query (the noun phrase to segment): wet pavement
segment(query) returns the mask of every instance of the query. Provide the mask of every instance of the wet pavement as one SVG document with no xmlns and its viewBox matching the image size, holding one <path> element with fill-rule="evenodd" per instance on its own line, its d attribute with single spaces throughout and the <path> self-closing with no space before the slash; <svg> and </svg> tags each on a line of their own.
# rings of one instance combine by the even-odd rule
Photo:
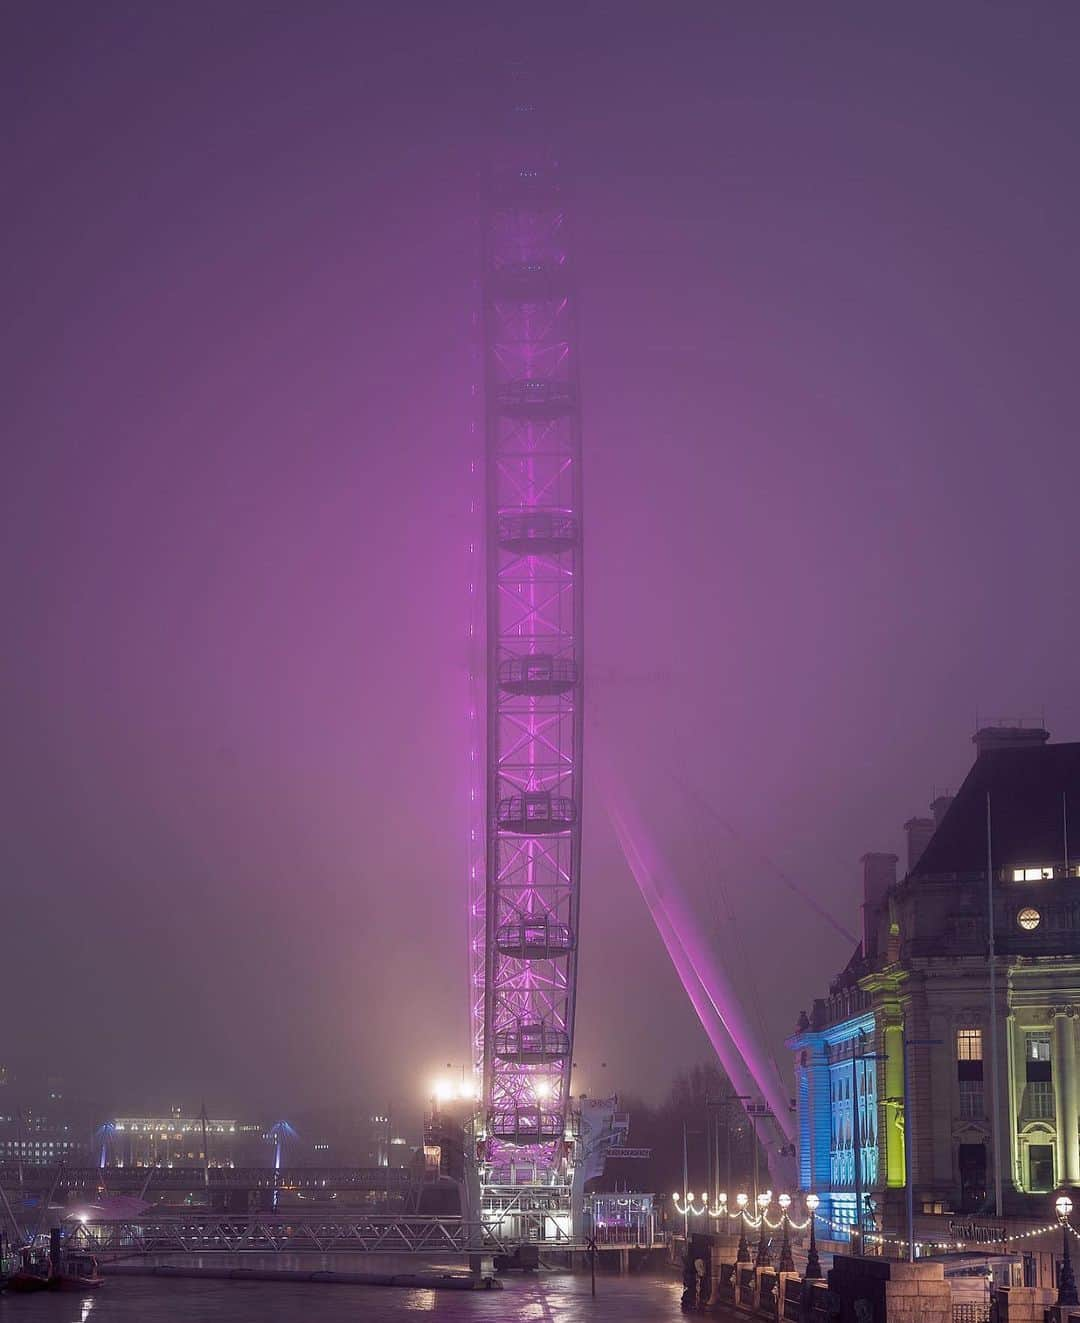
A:
<svg viewBox="0 0 1080 1323">
<path fill-rule="evenodd" d="M 255 1283 L 238 1281 L 111 1277 L 100 1290 L 88 1296 L 52 1294 L 0 1296 L 0 1319 L 36 1320 L 40 1323 L 174 1323 L 178 1320 L 197 1320 L 201 1323 L 349 1323 L 359 1318 L 400 1323 L 431 1313 L 450 1323 L 649 1323 L 684 1318 L 679 1305 L 681 1286 L 675 1277 L 600 1275 L 595 1299 L 591 1296 L 589 1274 L 544 1272 L 534 1275 L 507 1275 L 503 1290 L 471 1292 L 304 1283 Z"/>
</svg>

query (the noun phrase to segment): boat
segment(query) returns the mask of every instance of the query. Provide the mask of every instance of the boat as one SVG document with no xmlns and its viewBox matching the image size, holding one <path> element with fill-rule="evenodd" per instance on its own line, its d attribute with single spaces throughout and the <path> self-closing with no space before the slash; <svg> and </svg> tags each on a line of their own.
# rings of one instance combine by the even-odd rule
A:
<svg viewBox="0 0 1080 1323">
<path fill-rule="evenodd" d="M 0 1233 L 0 1291 L 6 1288 L 12 1275 L 17 1269 L 19 1261 L 3 1233 Z"/>
<path fill-rule="evenodd" d="M 30 1246 L 22 1249 L 19 1254 L 19 1263 L 8 1279 L 7 1290 L 23 1293 L 48 1290 L 54 1277 L 51 1256 L 42 1247 Z"/>
<path fill-rule="evenodd" d="M 104 1281 L 96 1258 L 89 1254 L 75 1253 L 65 1253 L 61 1258 L 58 1270 L 53 1275 L 47 1284 L 52 1288 L 62 1291 L 78 1291 L 82 1292 L 100 1287 Z"/>
</svg>

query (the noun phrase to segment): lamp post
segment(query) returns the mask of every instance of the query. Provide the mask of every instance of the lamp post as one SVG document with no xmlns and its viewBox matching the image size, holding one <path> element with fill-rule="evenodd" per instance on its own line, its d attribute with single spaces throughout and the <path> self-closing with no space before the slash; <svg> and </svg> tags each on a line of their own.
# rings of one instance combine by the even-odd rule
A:
<svg viewBox="0 0 1080 1323">
<path fill-rule="evenodd" d="M 1070 1255 L 1070 1239 L 1071 1231 L 1068 1219 L 1073 1207 L 1073 1202 L 1068 1195 L 1063 1194 L 1056 1199 L 1055 1208 L 1063 1227 L 1063 1259 L 1058 1282 L 1057 1306 L 1074 1306 L 1080 1303 Z"/>
<path fill-rule="evenodd" d="M 806 1279 L 820 1280 L 823 1276 L 817 1249 L 815 1231 L 816 1211 L 821 1201 L 816 1194 L 812 1193 L 806 1196 L 805 1203 L 810 1215 L 810 1236 L 807 1266 L 805 1275 Z"/>
<path fill-rule="evenodd" d="M 745 1213 L 748 1197 L 745 1192 L 740 1192 L 737 1196 L 736 1200 L 739 1211 L 740 1233 L 736 1259 L 736 1263 L 749 1263 L 751 1259 L 746 1233 Z"/>
<path fill-rule="evenodd" d="M 725 1181 L 730 1184 L 732 1177 L 732 1159 L 731 1126 L 732 1103 L 750 1101 L 752 1095 L 742 1095 L 731 1092 L 718 1096 L 707 1095 L 705 1101 L 707 1111 L 710 1113 L 713 1130 L 714 1188 L 719 1190 L 720 1176 L 720 1158 L 719 1111 L 723 1107 L 723 1121 L 725 1132 Z"/>
<path fill-rule="evenodd" d="M 754 1263 L 756 1267 L 771 1266 L 771 1257 L 765 1237 L 766 1226 L 765 1214 L 771 1200 L 770 1193 L 764 1192 L 758 1196 L 757 1202 L 759 1215 L 759 1236 Z"/>
<path fill-rule="evenodd" d="M 686 1211 L 684 1211 L 684 1241 L 688 1244 L 689 1237 L 688 1226 L 688 1219 L 689 1215 L 688 1208 L 690 1197 L 688 1193 L 688 1167 L 687 1144 L 687 1127 L 684 1120 L 683 1125 L 683 1190 L 686 1201 Z"/>
<path fill-rule="evenodd" d="M 795 1272 L 795 1266 L 790 1243 L 788 1210 L 791 1203 L 791 1197 L 783 1192 L 777 1199 L 782 1212 L 783 1229 L 781 1249 L 778 1265 L 778 1272 Z"/>
</svg>

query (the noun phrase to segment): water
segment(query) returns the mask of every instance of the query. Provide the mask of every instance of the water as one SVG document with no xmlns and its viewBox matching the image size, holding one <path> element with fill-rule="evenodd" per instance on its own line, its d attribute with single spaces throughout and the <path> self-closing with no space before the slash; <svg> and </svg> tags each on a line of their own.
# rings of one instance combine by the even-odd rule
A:
<svg viewBox="0 0 1080 1323">
<path fill-rule="evenodd" d="M 20 1296 L 8 1293 L 0 1297 L 0 1319 L 32 1323 L 171 1323 L 196 1319 L 200 1323 L 347 1323 L 368 1320 L 384 1323 L 417 1323 L 420 1316 L 433 1314 L 444 1323 L 655 1323 L 683 1318 L 679 1306 L 681 1287 L 676 1278 L 597 1276 L 597 1298 L 591 1298 L 589 1274 L 544 1272 L 527 1276 L 515 1274 L 503 1277 L 503 1291 L 455 1291 L 282 1282 L 270 1283 L 140 1277 L 112 1277 L 93 1295 L 46 1293 Z"/>
</svg>

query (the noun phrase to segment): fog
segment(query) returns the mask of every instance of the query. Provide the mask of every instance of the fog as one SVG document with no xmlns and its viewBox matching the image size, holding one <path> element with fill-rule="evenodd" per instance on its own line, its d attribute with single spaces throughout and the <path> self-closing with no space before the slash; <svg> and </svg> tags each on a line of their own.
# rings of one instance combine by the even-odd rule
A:
<svg viewBox="0 0 1080 1323">
<path fill-rule="evenodd" d="M 1077 8 L 1071 6 L 552 4 L 532 19 L 496 4 L 45 3 L 7 8 L 0 81 L 7 134 L 2 397 L 2 859 L 6 1060 L 18 1076 L 47 1072 L 117 1108 L 168 1101 L 271 1113 L 334 1099 L 417 1105 L 433 1072 L 466 1056 L 467 546 L 473 537 L 479 188 L 511 63 L 537 70 L 571 177 L 582 308 L 588 704 L 576 1089 L 661 1097 L 675 1072 L 711 1054 L 605 819 L 599 768 L 613 759 L 782 1069 L 784 1036 L 852 950 L 780 877 L 857 932 L 860 855 L 900 847 L 901 823 L 966 774 L 976 718 L 1043 717 L 1056 740 L 1079 737 L 1072 517 L 1080 470 L 1076 441 Z"/>
</svg>

